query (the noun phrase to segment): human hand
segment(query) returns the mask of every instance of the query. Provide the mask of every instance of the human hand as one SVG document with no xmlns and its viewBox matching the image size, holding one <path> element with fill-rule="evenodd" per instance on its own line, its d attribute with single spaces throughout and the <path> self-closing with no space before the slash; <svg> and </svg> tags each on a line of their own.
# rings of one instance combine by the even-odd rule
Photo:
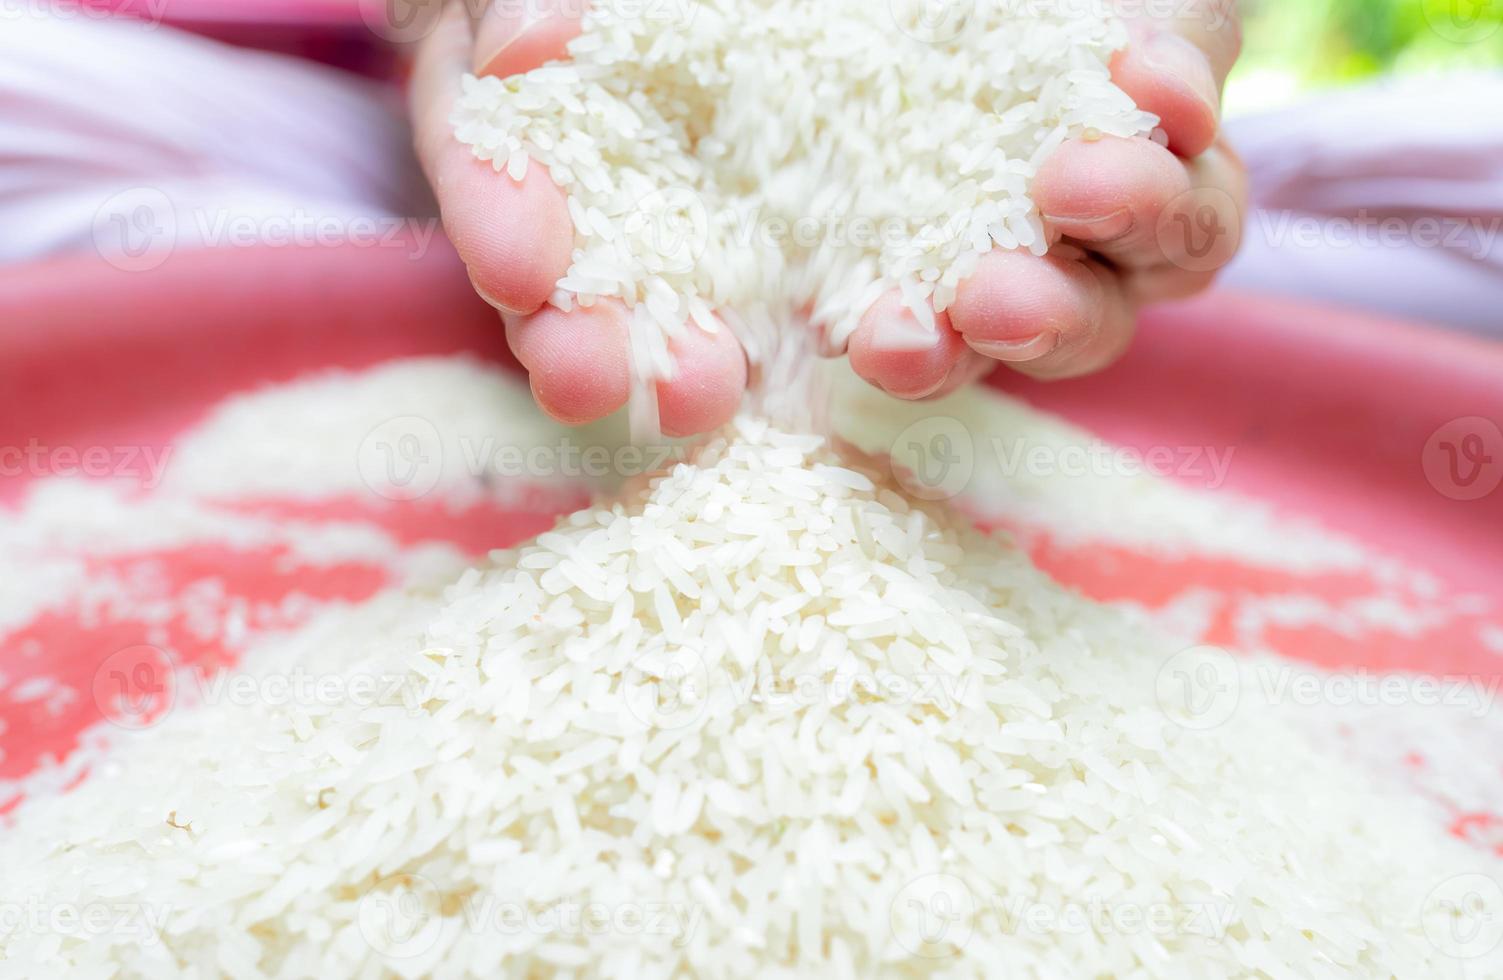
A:
<svg viewBox="0 0 1503 980">
<path fill-rule="evenodd" d="M 573 226 L 564 195 L 542 167 L 531 167 L 520 183 L 477 157 L 454 137 L 449 119 L 464 74 L 510 76 L 564 57 L 567 43 L 579 34 L 582 3 L 524 4 L 488 2 L 472 23 L 467 2 L 449 2 L 419 51 L 410 95 L 418 155 L 439 202 L 447 233 L 467 267 L 476 290 L 503 315 L 509 346 L 528 372 L 535 399 L 548 414 L 567 424 L 583 424 L 609 414 L 624 406 L 630 394 L 628 312 L 619 301 L 607 300 L 566 313 L 545 304 L 572 261 Z M 678 365 L 675 378 L 657 383 L 661 429 L 671 437 L 706 432 L 729 420 L 739 405 L 748 374 L 744 352 L 728 329 L 712 335 L 691 326 L 684 338 L 669 345 Z M 534 19 L 535 8 L 558 10 Z"/>
<path fill-rule="evenodd" d="M 1241 164 L 1218 137 L 1218 93 L 1240 45 L 1240 29 L 1232 0 L 1194 0 L 1173 23 L 1139 15 L 1128 18 L 1134 41 L 1112 61 L 1114 80 L 1143 108 L 1161 117 L 1168 149 L 1145 138 L 1066 142 L 1034 179 L 1033 193 L 1054 243 L 1048 256 L 998 251 L 984 257 L 932 334 L 922 330 L 894 292 L 878 300 L 847 345 L 853 369 L 873 384 L 900 398 L 941 396 L 989 372 L 1000 361 L 1039 378 L 1066 377 L 1099 369 L 1126 349 L 1139 305 L 1199 291 L 1235 249 L 1245 193 Z M 573 230 L 564 195 L 538 166 L 517 183 L 454 139 L 449 119 L 463 73 L 509 76 L 566 56 L 566 45 L 579 34 L 582 3 L 531 6 L 490 2 L 473 23 L 464 3 L 450 3 L 420 51 L 411 95 L 419 155 L 440 203 L 445 225 L 479 293 L 502 313 L 509 343 L 528 373 L 540 407 L 565 423 L 585 423 L 620 409 L 630 394 L 628 312 L 614 299 L 565 313 L 544 304 L 570 264 Z M 728 330 L 711 335 L 692 327 L 672 345 L 678 368 L 675 378 L 657 383 L 661 427 L 672 436 L 713 429 L 734 414 L 747 381 L 745 354 Z M 1172 220 L 1178 211 L 1213 230 L 1208 249 L 1195 247 L 1196 224 Z"/>
<path fill-rule="evenodd" d="M 1219 133 L 1219 95 L 1241 48 L 1241 29 L 1236 0 L 1184 0 L 1170 19 L 1142 13 L 1144 3 L 1118 3 L 1132 40 L 1111 62 L 1113 80 L 1139 107 L 1160 117 L 1168 147 L 1145 138 L 1066 141 L 1041 167 L 1030 189 L 1052 243 L 1048 256 L 998 250 L 984 257 L 940 321 L 940 337 L 927 350 L 913 351 L 919 327 L 894 291 L 875 304 L 851 339 L 848 352 L 855 372 L 881 389 L 902 398 L 938 397 L 991 372 L 999 361 L 1038 379 L 1058 379 L 1086 374 L 1107 366 L 1127 350 L 1141 305 L 1190 295 L 1205 288 L 1238 248 L 1246 202 L 1246 169 Z"/>
</svg>

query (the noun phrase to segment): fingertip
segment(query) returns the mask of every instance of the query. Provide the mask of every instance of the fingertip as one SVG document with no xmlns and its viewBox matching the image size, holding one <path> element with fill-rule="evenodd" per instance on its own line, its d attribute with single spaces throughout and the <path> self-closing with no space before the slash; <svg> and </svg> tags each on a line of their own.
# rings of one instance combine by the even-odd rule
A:
<svg viewBox="0 0 1503 980">
<path fill-rule="evenodd" d="M 567 45 L 581 34 L 584 5 L 577 0 L 533 0 L 525 5 L 502 1 L 491 4 L 477 24 L 473 68 L 475 75 L 505 77 L 530 71 L 549 62 L 567 58 Z"/>
<path fill-rule="evenodd" d="M 1028 253 L 996 250 L 982 257 L 973 275 L 961 284 L 949 312 L 953 325 L 971 349 L 990 358 L 1016 364 L 1047 357 L 1057 349 L 1078 345 L 1098 324 L 1101 298 L 1099 284 L 1081 262 L 1051 256 L 1039 257 Z"/>
<path fill-rule="evenodd" d="M 945 382 L 965 351 L 965 343 L 954 329 L 947 313 L 935 314 L 934 329 L 927 327 L 906 307 L 898 291 L 891 291 L 879 299 L 864 316 L 849 341 L 848 354 L 852 368 L 860 377 L 889 394 L 907 400 L 917 400 L 933 395 Z"/>
<path fill-rule="evenodd" d="M 1185 166 L 1193 188 L 1172 200 L 1160 213 L 1155 229 L 1155 239 L 1164 265 L 1189 273 L 1203 274 L 1217 272 L 1232 261 L 1240 247 L 1244 232 L 1244 216 L 1247 204 L 1245 169 L 1221 139 L 1212 148 Z M 1150 273 L 1156 266 L 1146 264 L 1133 271 Z M 1181 285 L 1188 286 L 1191 280 L 1181 280 Z"/>
<path fill-rule="evenodd" d="M 1045 356 L 1008 365 L 1022 373 L 1039 380 L 1056 380 L 1086 375 L 1107 367 L 1125 353 L 1135 332 L 1136 306 L 1128 294 L 1123 275 L 1092 258 L 1078 263 L 1078 274 L 1089 278 L 1093 284 L 1092 289 L 1098 298 L 1088 327 L 1065 337 L 1057 347 Z"/>
<path fill-rule="evenodd" d="M 990 375 L 998 366 L 997 362 L 971 350 L 965 350 L 940 387 L 922 400 L 929 401 L 941 399 L 957 391 Z"/>
<path fill-rule="evenodd" d="M 592 307 L 580 307 L 568 312 L 549 306 L 530 316 L 508 318 L 506 338 L 514 354 L 527 371 L 535 400 L 548 415 L 567 425 L 581 425 L 610 415 L 625 405 L 630 394 L 628 317 L 619 304 L 603 300 Z"/>
<path fill-rule="evenodd" d="M 448 234 L 482 297 L 505 313 L 526 314 L 540 309 L 570 266 L 573 246 L 573 228 L 564 193 L 554 184 L 544 168 L 533 163 L 520 183 L 474 155 L 468 148 L 454 141 L 442 161 L 434 182 Z"/>
<path fill-rule="evenodd" d="M 660 425 L 664 434 L 675 438 L 695 435 L 713 430 L 730 421 L 739 409 L 747 383 L 747 360 L 741 344 L 724 324 L 712 335 L 691 322 L 683 335 L 670 341 L 669 347 L 675 363 L 675 377 L 657 383 Z"/>
<path fill-rule="evenodd" d="M 1215 282 L 1219 270 L 1200 271 L 1183 269 L 1173 265 L 1167 265 L 1136 272 L 1129 277 L 1126 283 L 1127 293 L 1134 303 L 1141 306 L 1187 298 L 1206 290 Z"/>
<path fill-rule="evenodd" d="M 1011 366 L 1021 373 L 1040 381 L 1060 381 L 1094 374 L 1112 365 L 1126 353 L 1135 331 L 1135 321 L 1129 317 L 1119 324 L 1098 332 L 1084 345 L 1072 350 L 1058 352 L 1054 355 L 1032 362 Z"/>
<path fill-rule="evenodd" d="M 1167 135 L 1170 150 L 1183 157 L 1198 156 L 1212 145 L 1218 132 L 1220 93 L 1207 56 L 1188 41 L 1172 32 L 1149 34 L 1116 55 L 1112 62 L 1113 81 L 1142 109 L 1159 117 L 1161 126 Z"/>
<path fill-rule="evenodd" d="M 1165 147 L 1144 138 L 1105 137 L 1096 141 L 1072 140 L 1061 145 L 1041 167 L 1032 184 L 1032 195 L 1051 233 L 1096 246 L 1115 246 L 1128 257 L 1143 244 L 1152 249 L 1156 222 L 1167 204 L 1191 188 L 1185 165 Z"/>
</svg>

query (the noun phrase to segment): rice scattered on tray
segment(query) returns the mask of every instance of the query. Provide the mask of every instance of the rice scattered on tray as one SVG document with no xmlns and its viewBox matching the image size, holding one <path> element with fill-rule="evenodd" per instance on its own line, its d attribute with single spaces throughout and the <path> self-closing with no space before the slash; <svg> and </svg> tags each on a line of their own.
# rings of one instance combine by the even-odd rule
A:
<svg viewBox="0 0 1503 980">
<path fill-rule="evenodd" d="M 0 976 L 119 969 L 127 975 L 776 975 L 1175 976 L 1464 976 L 1467 963 L 1446 950 L 1451 883 L 1479 877 L 1483 856 L 1437 834 L 1416 804 L 1381 794 L 1347 767 L 1322 756 L 1275 715 L 1245 710 L 1209 727 L 1181 714 L 1165 669 L 1226 671 L 1215 653 L 1180 653 L 1127 617 L 1058 588 L 1004 541 L 982 535 L 948 510 L 908 500 L 880 460 L 745 420 L 668 473 L 464 574 L 440 593 L 392 594 L 265 647 L 245 664 L 262 679 L 308 668 L 327 680 L 318 698 L 247 701 L 180 713 L 134 739 L 70 795 L 28 802 L 0 843 L 7 890 L 48 909 L 107 899 L 141 926 L 87 937 L 0 927 Z"/>
</svg>

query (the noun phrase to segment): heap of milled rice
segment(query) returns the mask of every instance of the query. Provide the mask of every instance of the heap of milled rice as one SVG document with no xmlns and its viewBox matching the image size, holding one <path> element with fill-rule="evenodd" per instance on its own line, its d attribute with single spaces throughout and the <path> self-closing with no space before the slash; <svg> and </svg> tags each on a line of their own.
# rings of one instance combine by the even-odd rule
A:
<svg viewBox="0 0 1503 980">
<path fill-rule="evenodd" d="M 1126 29 L 1101 6 L 1004 0 L 597 0 L 587 6 L 582 35 L 569 45 L 569 58 L 505 80 L 469 78 L 453 115 L 457 138 L 518 180 L 538 162 L 567 193 L 575 232 L 573 262 L 552 300 L 562 308 L 617 296 L 635 310 L 632 334 L 638 377 L 666 377 L 672 369 L 665 342 L 692 321 L 714 331 L 719 316 L 729 320 L 754 362 L 762 357 L 774 324 L 807 317 L 838 349 L 884 289 L 898 288 L 922 323 L 950 306 L 958 285 L 993 248 L 1045 251 L 1048 244 L 1028 187 L 1041 162 L 1067 138 L 1146 135 L 1157 125 L 1110 80 L 1109 57 L 1126 42 Z"/>
<path fill-rule="evenodd" d="M 1461 976 L 1481 947 L 1451 920 L 1470 913 L 1483 858 L 1436 834 L 1407 800 L 1386 799 L 1264 712 L 1181 701 L 1178 681 L 1204 675 L 1235 685 L 1224 658 L 1169 649 L 1121 614 L 1059 589 L 1006 542 L 984 536 L 949 511 L 909 501 L 877 460 L 746 420 L 616 504 L 572 514 L 530 545 L 496 554 L 438 594 L 392 594 L 264 647 L 244 665 L 257 692 L 297 670 L 314 675 L 303 696 L 226 697 L 139 734 L 70 795 L 27 802 L 0 840 L 6 915 L 0 917 L 0 977 L 77 976 L 783 976 L 1188 977 Z M 78 911 L 97 909 L 105 928 L 84 930 Z"/>
<path fill-rule="evenodd" d="M 743 419 L 668 473 L 466 573 L 440 592 L 394 592 L 260 645 L 234 674 L 181 681 L 182 698 L 204 701 L 125 739 L 71 793 L 27 798 L 0 836 L 0 976 L 776 977 L 781 976 L 1268 977 L 1499 975 L 1491 927 L 1503 894 L 1477 854 L 1433 832 L 1432 814 L 1380 792 L 1238 694 L 1255 688 L 1226 653 L 1178 650 L 1131 618 L 1061 590 L 1006 542 L 984 536 L 950 510 L 909 500 L 880 459 Z M 594 0 L 569 61 L 508 80 L 470 80 L 454 115 L 458 137 L 517 178 L 537 160 L 567 192 L 577 244 L 552 301 L 563 308 L 615 296 L 632 306 L 636 380 L 669 374 L 667 338 L 726 318 L 757 360 L 798 354 L 776 327 L 808 319 L 838 348 L 883 289 L 898 288 L 921 319 L 944 308 L 987 250 L 1047 247 L 1027 183 L 1062 139 L 1147 133 L 1155 123 L 1111 84 L 1107 63 L 1124 29 L 1078 5 L 861 0 Z"/>
</svg>

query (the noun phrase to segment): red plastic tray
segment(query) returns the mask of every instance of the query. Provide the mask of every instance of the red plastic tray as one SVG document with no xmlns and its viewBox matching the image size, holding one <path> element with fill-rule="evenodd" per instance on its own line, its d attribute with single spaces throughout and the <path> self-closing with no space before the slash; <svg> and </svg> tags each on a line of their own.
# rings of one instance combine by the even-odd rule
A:
<svg viewBox="0 0 1503 980">
<path fill-rule="evenodd" d="M 1421 630 L 1270 629 L 1261 639 L 1281 652 L 1326 666 L 1503 676 L 1503 655 L 1480 639 L 1503 607 L 1503 449 L 1488 426 L 1503 420 L 1503 346 L 1448 333 L 1284 301 L 1222 293 L 1148 314 L 1138 344 L 1120 365 L 1089 379 L 1040 386 L 1003 373 L 994 382 L 1121 445 L 1235 445 L 1238 456 L 1225 487 L 1328 525 L 1436 577 L 1447 591 L 1479 595 L 1481 605 Z M 474 298 L 452 249 L 437 244 L 419 261 L 398 249 L 217 249 L 178 253 L 148 274 L 125 272 L 89 255 L 0 271 L 0 446 L 125 444 L 164 447 L 228 395 L 334 366 L 357 367 L 414 355 L 468 352 L 513 367 L 494 312 Z M 72 751 L 83 731 L 109 713 L 92 691 L 107 660 L 147 644 L 180 664 L 233 662 L 247 636 L 205 634 L 182 616 L 85 609 L 65 593 L 44 614 L 0 637 L 0 780 L 17 780 Z M 1213 591 L 1222 603 L 1204 640 L 1232 642 L 1239 602 L 1298 592 L 1340 602 L 1394 588 L 1357 573 L 1313 577 L 1205 557 L 1164 558 L 1103 544 L 1066 544 L 1034 532 L 1022 536 L 1044 568 L 1093 595 L 1158 608 L 1191 586 Z M 89 562 L 90 574 L 151 575 L 166 598 L 211 580 L 228 601 L 269 609 L 295 593 L 314 602 L 363 598 L 393 581 L 391 568 L 357 562 L 301 565 L 282 550 L 206 544 Z M 554 513 L 580 505 L 577 489 L 544 490 L 533 507 L 507 512 L 485 504 L 457 511 L 435 501 L 375 504 L 368 500 L 263 501 L 262 511 L 311 520 L 366 520 L 406 544 L 442 540 L 477 555 L 545 528 Z M 1455 812 L 1456 828 L 1503 846 L 1503 824 L 1494 813 Z M 0 520 L 14 520 L 27 481 L 0 482 Z M 37 677 L 77 696 L 19 699 L 14 693 Z M 0 813 L 18 800 L 0 788 Z"/>
</svg>

